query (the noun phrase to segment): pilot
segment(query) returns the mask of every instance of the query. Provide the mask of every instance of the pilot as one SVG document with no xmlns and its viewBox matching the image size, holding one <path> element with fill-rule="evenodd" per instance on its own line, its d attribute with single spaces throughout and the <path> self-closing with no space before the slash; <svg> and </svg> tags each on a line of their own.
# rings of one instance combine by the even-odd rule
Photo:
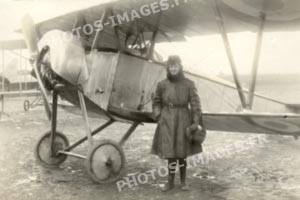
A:
<svg viewBox="0 0 300 200">
<path fill-rule="evenodd" d="M 157 155 L 162 159 L 167 159 L 168 163 L 168 182 L 164 184 L 163 191 L 174 189 L 174 181 L 177 164 L 180 172 L 181 190 L 189 190 L 189 186 L 186 182 L 186 172 L 187 164 L 186 157 L 202 152 L 202 147 L 201 145 L 205 136 L 205 132 L 201 125 L 201 111 L 200 100 L 194 82 L 185 77 L 184 75 L 180 57 L 176 55 L 168 57 L 167 66 L 167 78 L 158 83 L 153 100 L 153 111 L 154 117 L 158 124 L 155 133 L 153 141 L 151 153 Z"/>
</svg>

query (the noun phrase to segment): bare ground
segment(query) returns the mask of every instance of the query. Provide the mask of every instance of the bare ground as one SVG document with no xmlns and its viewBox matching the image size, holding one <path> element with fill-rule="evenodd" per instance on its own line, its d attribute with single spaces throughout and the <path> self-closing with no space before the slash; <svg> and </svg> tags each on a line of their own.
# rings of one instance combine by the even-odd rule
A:
<svg viewBox="0 0 300 200">
<path fill-rule="evenodd" d="M 124 187 L 123 191 L 119 192 L 116 183 L 101 185 L 95 184 L 89 177 L 85 170 L 84 162 L 75 158 L 69 158 L 56 170 L 46 169 L 36 164 L 33 153 L 33 149 L 39 137 L 50 128 L 42 107 L 38 107 L 26 113 L 22 110 L 22 99 L 9 100 L 5 108 L 10 116 L 3 115 L 0 122 L 0 200 L 18 200 L 33 199 L 53 200 L 60 199 L 67 200 L 88 199 L 170 199 L 237 200 L 269 199 L 276 200 L 300 199 L 300 154 L 299 142 L 290 137 L 276 136 L 267 136 L 263 143 L 244 147 L 241 151 L 234 151 L 232 155 L 224 157 L 210 157 L 209 162 L 188 168 L 188 180 L 191 186 L 191 191 L 183 192 L 177 187 L 171 192 L 164 193 L 160 191 L 160 185 L 165 181 L 165 177 L 156 176 L 155 180 L 151 179 L 145 184 L 140 184 L 135 187 Z M 149 154 L 155 125 L 147 124 L 138 128 L 125 144 L 124 149 L 127 160 L 127 174 L 138 174 L 162 166 L 163 162 L 158 158 Z M 210 132 L 204 144 L 205 153 L 211 152 L 211 156 L 220 148 L 243 142 L 253 138 L 254 134 L 225 133 L 217 132 Z M 83 123 L 81 117 L 60 110 L 58 129 L 66 134 L 71 142 L 76 140 L 85 135 Z M 102 132 L 96 139 L 108 138 L 118 141 L 129 126 L 128 124 L 116 123 Z M 83 154 L 87 152 L 88 145 L 81 145 L 75 151 Z M 97 119 L 90 119 L 91 125 L 94 128 L 104 122 Z M 179 181 L 176 179 L 177 186 Z"/>
</svg>

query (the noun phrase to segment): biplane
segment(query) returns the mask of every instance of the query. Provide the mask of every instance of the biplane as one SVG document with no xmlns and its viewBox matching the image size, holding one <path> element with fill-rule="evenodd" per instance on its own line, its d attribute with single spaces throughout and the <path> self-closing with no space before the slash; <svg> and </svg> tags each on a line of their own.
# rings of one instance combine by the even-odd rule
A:
<svg viewBox="0 0 300 200">
<path fill-rule="evenodd" d="M 2 61 L 0 71 L 0 100 L 1 104 L 0 119 L 2 114 L 7 114 L 4 111 L 4 102 L 6 97 L 17 97 L 21 96 L 28 97 L 35 97 L 32 101 L 26 98 L 23 102 L 23 107 L 26 112 L 31 108 L 43 103 L 42 102 L 41 95 L 36 81 L 31 75 L 31 68 L 28 64 L 28 58 L 23 54 L 23 50 L 26 49 L 26 45 L 23 39 L 7 39 L 3 40 L 0 40 L 1 58 Z"/>
<path fill-rule="evenodd" d="M 115 181 L 125 168 L 125 156 L 122 146 L 138 126 L 143 123 L 155 123 L 152 114 L 152 99 L 157 83 L 165 78 L 165 64 L 160 56 L 155 52 L 155 44 L 164 42 L 183 41 L 186 35 L 190 37 L 211 34 L 221 34 L 234 78 L 234 84 L 215 77 L 185 72 L 186 76 L 194 81 L 201 97 L 203 112 L 203 126 L 208 130 L 248 133 L 287 135 L 297 138 L 300 134 L 300 106 L 296 104 L 290 105 L 275 99 L 269 98 L 255 92 L 257 73 L 264 32 L 300 30 L 300 2 L 296 0 L 164 0 L 117 1 L 108 0 L 94 6 L 36 23 L 29 15 L 24 16 L 22 23 L 22 33 L 27 46 L 30 51 L 35 75 L 40 86 L 48 119 L 52 122 L 50 130 L 39 139 L 35 149 L 35 157 L 40 164 L 45 167 L 56 167 L 65 161 L 68 156 L 76 157 L 85 160 L 87 170 L 92 179 L 100 184 Z M 257 32 L 257 39 L 253 62 L 252 79 L 249 89 L 243 88 L 239 79 L 238 72 L 227 33 L 249 31 Z M 58 131 L 57 118 L 58 96 L 74 106 L 64 106 L 66 110 L 78 109 L 82 115 L 85 125 L 86 136 L 71 145 L 66 136 Z M 120 141 L 116 142 L 110 139 L 95 142 L 92 137 L 117 121 L 131 123 L 130 127 L 124 134 Z M 89 125 L 89 117 L 103 118 L 108 121 L 92 131 Z M 70 151 L 87 140 L 89 149 L 87 155 L 80 155 Z M 48 92 L 52 92 L 52 104 L 47 99 Z"/>
</svg>

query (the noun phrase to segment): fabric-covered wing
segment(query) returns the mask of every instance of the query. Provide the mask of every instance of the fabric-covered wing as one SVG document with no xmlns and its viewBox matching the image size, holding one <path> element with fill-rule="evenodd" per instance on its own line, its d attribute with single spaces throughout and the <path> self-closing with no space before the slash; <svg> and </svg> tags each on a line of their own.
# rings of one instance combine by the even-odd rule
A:
<svg viewBox="0 0 300 200">
<path fill-rule="evenodd" d="M 115 21 L 119 23 L 118 30 L 118 34 L 122 45 L 129 35 L 136 35 L 143 29 L 145 39 L 148 40 L 152 37 L 152 32 L 159 27 L 159 33 L 157 36 L 157 42 L 162 42 L 167 40 L 171 40 L 175 41 L 184 40 L 184 36 L 197 36 L 205 34 L 215 34 L 219 33 L 214 10 L 215 5 L 213 0 L 142 0 L 136 1 L 132 0 L 114 1 L 110 0 L 100 4 L 83 10 L 79 10 L 38 23 L 38 29 L 41 35 L 52 29 L 57 29 L 65 31 L 71 31 L 75 27 L 82 26 L 85 24 L 91 24 L 90 28 L 94 29 L 95 21 L 100 20 L 104 12 L 109 15 L 104 22 L 104 30 L 101 34 L 101 38 L 98 42 L 97 47 L 110 48 L 116 48 L 119 40 L 116 39 L 114 26 L 109 16 L 114 16 Z M 267 7 L 263 9 L 260 8 L 262 0 L 216 0 L 218 3 L 225 21 L 226 28 L 228 32 L 252 31 L 257 31 L 259 22 L 259 12 L 265 11 L 267 15 L 266 17 L 267 21 L 265 31 L 276 31 L 299 30 L 300 26 L 299 12 L 300 8 L 300 1 L 296 0 L 285 0 L 267 1 Z M 91 45 L 96 31 L 92 31 L 87 37 L 87 44 Z M 124 18 L 125 14 L 131 20 L 124 20 L 118 21 L 118 16 Z M 133 11 L 137 11 L 139 16 L 133 19 Z M 159 9 L 152 5 L 160 5 Z"/>
<path fill-rule="evenodd" d="M 254 113 L 203 113 L 203 121 L 205 126 L 207 130 L 224 131 L 232 132 L 253 133 L 258 133 L 275 134 L 296 136 L 300 136 L 300 114 L 280 114 L 258 113 L 260 114 Z"/>
<path fill-rule="evenodd" d="M 16 39 L 14 40 L 1 40 L 0 43 L 0 47 L 1 49 L 10 50 L 21 49 L 25 49 L 26 47 L 25 41 L 22 39 Z"/>
<path fill-rule="evenodd" d="M 0 95 L 1 97 L 2 95 L 5 96 L 15 97 L 20 96 L 37 96 L 41 94 L 41 92 L 37 90 L 28 90 L 24 91 L 10 91 L 2 92 L 1 90 Z"/>
</svg>

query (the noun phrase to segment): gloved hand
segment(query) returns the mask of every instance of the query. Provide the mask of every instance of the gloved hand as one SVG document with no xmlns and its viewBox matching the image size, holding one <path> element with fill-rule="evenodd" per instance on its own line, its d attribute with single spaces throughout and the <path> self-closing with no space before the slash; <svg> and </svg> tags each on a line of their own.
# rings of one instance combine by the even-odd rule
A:
<svg viewBox="0 0 300 200">
<path fill-rule="evenodd" d="M 159 107 L 155 107 L 154 109 L 153 107 L 153 118 L 155 122 L 156 120 L 156 123 L 159 119 L 161 114 L 161 109 Z"/>
<path fill-rule="evenodd" d="M 202 131 L 203 130 L 202 126 L 196 123 L 194 123 L 190 126 L 191 130 L 191 131 L 195 131 L 198 130 Z"/>
</svg>

